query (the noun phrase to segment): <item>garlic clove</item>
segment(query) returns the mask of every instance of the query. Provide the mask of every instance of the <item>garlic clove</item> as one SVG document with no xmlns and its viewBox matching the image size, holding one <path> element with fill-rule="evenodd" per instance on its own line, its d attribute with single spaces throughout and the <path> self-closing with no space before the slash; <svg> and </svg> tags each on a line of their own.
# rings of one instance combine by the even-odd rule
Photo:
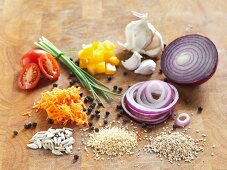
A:
<svg viewBox="0 0 227 170">
<path fill-rule="evenodd" d="M 141 63 L 142 56 L 137 52 L 135 51 L 132 56 L 128 59 L 124 61 L 121 61 L 122 65 L 128 70 L 134 70 L 138 68 Z"/>
<path fill-rule="evenodd" d="M 135 73 L 144 75 L 148 75 L 153 73 L 154 70 L 155 72 L 156 64 L 153 60 L 149 59 L 147 60 L 142 61 L 140 65 L 134 72 Z"/>
</svg>

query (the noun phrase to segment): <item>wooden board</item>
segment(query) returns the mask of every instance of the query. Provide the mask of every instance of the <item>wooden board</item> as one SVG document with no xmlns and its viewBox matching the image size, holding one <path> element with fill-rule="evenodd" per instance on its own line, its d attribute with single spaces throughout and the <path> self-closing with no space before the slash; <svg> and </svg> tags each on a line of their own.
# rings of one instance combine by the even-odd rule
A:
<svg viewBox="0 0 227 170">
<path fill-rule="evenodd" d="M 0 169 L 46 169 L 80 169 L 84 170 L 101 169 L 127 170 L 138 169 L 201 169 L 205 170 L 216 169 L 227 169 L 227 104 L 227 71 L 226 66 L 227 60 L 226 56 L 227 38 L 226 30 L 227 26 L 227 4 L 225 0 L 207 1 L 198 0 L 190 1 L 172 0 L 168 1 L 160 0 L 147 1 L 137 0 L 112 1 L 90 0 L 75 1 L 71 0 L 37 0 L 33 1 L 17 0 L 0 0 L 0 68 L 1 72 L 0 95 Z M 188 133 L 195 137 L 200 137 L 201 133 L 195 134 L 196 129 L 208 135 L 204 153 L 200 154 L 198 158 L 191 163 L 171 164 L 167 160 L 162 161 L 153 154 L 147 154 L 140 150 L 140 157 L 134 156 L 125 156 L 121 158 L 116 158 L 111 161 L 94 161 L 91 155 L 87 157 L 81 145 L 81 138 L 78 128 L 74 127 L 76 143 L 74 145 L 74 152 L 80 156 L 79 162 L 72 164 L 72 155 L 60 157 L 53 156 L 48 150 L 30 150 L 25 147 L 28 141 L 37 131 L 45 130 L 51 126 L 46 123 L 46 115 L 32 112 L 32 117 L 28 118 L 20 115 L 31 110 L 33 103 L 40 97 L 40 93 L 51 88 L 52 84 L 42 83 L 35 90 L 26 92 L 18 89 L 17 82 L 18 73 L 20 69 L 19 60 L 24 53 L 34 47 L 33 43 L 42 35 L 46 36 L 63 51 L 74 50 L 79 50 L 82 44 L 98 40 L 102 41 L 108 39 L 114 42 L 118 40 L 124 42 L 124 28 L 126 24 L 136 18 L 131 15 L 130 10 L 142 12 L 148 12 L 150 20 L 162 34 L 166 44 L 179 36 L 192 33 L 199 33 L 208 36 L 217 46 L 220 58 L 217 71 L 210 81 L 198 87 L 192 88 L 177 87 L 180 93 L 180 101 L 176 108 L 175 113 L 184 112 L 193 113 L 190 129 Z M 117 84 L 126 90 L 129 85 L 143 80 L 156 79 L 164 79 L 163 75 L 158 75 L 159 65 L 159 60 L 157 60 L 158 67 L 153 75 L 149 77 L 140 76 L 129 73 L 126 77 L 122 74 L 124 69 L 120 66 L 109 87 Z M 69 82 L 66 68 L 61 67 L 62 74 L 57 83 L 66 88 Z M 35 130 L 23 130 L 23 125 L 26 120 L 34 120 L 39 124 Z M 115 106 L 121 98 L 115 98 L 115 102 L 105 108 L 111 111 L 110 121 L 116 118 Z M 165 124 L 157 127 L 147 135 L 153 136 L 162 130 L 162 126 L 172 126 L 174 120 L 170 120 Z M 121 59 L 131 56 L 126 52 L 118 48 L 118 54 Z M 202 114 L 196 114 L 197 106 L 205 107 Z M 19 136 L 12 138 L 12 130 L 19 130 Z M 106 83 L 106 76 L 99 75 L 100 80 Z M 149 142 L 140 142 L 140 148 Z M 145 135 L 142 130 L 138 128 L 141 136 Z M 184 102 L 185 98 L 189 99 L 189 105 Z M 217 145 L 215 149 L 210 148 L 213 144 Z M 77 147 L 81 147 L 81 151 L 77 151 Z M 210 157 L 213 151 L 214 156 Z"/>
</svg>

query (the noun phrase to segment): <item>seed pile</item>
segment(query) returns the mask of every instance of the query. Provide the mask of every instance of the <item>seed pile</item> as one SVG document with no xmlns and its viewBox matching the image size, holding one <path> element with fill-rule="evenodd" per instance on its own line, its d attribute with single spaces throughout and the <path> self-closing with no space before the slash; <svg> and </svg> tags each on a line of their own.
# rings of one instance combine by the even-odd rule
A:
<svg viewBox="0 0 227 170">
<path fill-rule="evenodd" d="M 95 150 L 94 156 L 97 161 L 100 157 L 99 154 L 105 154 L 109 156 L 117 156 L 117 155 L 121 156 L 128 152 L 128 154 L 138 145 L 137 142 L 137 137 L 135 133 L 133 132 L 127 131 L 126 129 L 117 127 L 113 127 L 107 126 L 106 128 L 102 128 L 97 132 L 91 133 L 87 142 L 87 146 L 93 147 Z"/>
<path fill-rule="evenodd" d="M 64 151 L 67 155 L 68 154 L 72 153 L 72 146 L 75 141 L 73 137 L 72 136 L 72 129 L 68 128 L 58 129 L 54 129 L 50 128 L 46 131 L 41 131 L 36 133 L 29 141 L 33 143 L 27 144 L 27 147 L 34 149 L 42 148 L 51 150 L 54 155 L 63 155 L 62 151 L 63 153 Z"/>
<path fill-rule="evenodd" d="M 154 138 L 151 138 L 151 144 L 144 147 L 144 150 L 148 152 L 153 152 L 157 153 L 161 160 L 163 155 L 165 157 L 164 158 L 168 159 L 169 162 L 173 163 L 173 161 L 178 161 L 183 160 L 187 162 L 189 162 L 199 155 L 197 154 L 204 149 L 203 148 L 198 146 L 199 144 L 199 140 L 195 140 L 188 135 L 178 132 L 169 133 L 165 132 L 161 132 L 159 135 Z"/>
</svg>

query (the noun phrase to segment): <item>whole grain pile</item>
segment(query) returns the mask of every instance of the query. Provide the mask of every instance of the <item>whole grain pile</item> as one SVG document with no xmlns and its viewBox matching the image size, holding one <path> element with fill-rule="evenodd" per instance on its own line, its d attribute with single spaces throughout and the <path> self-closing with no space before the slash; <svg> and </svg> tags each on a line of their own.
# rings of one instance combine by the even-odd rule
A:
<svg viewBox="0 0 227 170">
<path fill-rule="evenodd" d="M 197 154 L 204 149 L 203 148 L 199 146 L 199 140 L 196 140 L 191 137 L 190 136 L 180 132 L 166 133 L 168 132 L 162 132 L 154 138 L 149 139 L 151 140 L 151 144 L 146 146 L 145 145 L 144 150 L 148 152 L 153 152 L 157 153 L 161 160 L 162 156 L 167 159 L 168 159 L 169 162 L 173 163 L 173 161 L 179 161 L 183 160 L 187 162 L 189 162 L 199 155 Z"/>
<path fill-rule="evenodd" d="M 123 128 L 116 127 L 112 127 L 108 126 L 108 127 L 99 129 L 99 132 L 95 132 L 90 134 L 87 142 L 87 146 L 89 146 L 95 149 L 95 159 L 99 159 L 99 154 L 105 154 L 109 156 L 121 156 L 125 154 L 126 153 L 130 154 L 131 151 L 138 145 L 137 142 L 137 137 L 135 133 L 127 130 Z"/>
</svg>

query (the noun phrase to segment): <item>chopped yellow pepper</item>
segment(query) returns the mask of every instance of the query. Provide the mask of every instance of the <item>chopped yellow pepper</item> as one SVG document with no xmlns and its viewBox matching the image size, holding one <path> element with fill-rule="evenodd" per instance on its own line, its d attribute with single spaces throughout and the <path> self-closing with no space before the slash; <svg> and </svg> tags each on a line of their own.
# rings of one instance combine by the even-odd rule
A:
<svg viewBox="0 0 227 170">
<path fill-rule="evenodd" d="M 91 44 L 88 45 L 83 47 L 83 49 L 79 51 L 79 67 L 82 68 L 87 68 L 88 72 L 94 75 L 97 73 L 113 74 L 116 72 L 116 68 L 115 66 L 119 64 L 120 61 L 119 60 L 115 55 L 114 50 L 116 47 L 111 41 L 107 40 L 103 41 L 105 42 L 100 42 L 96 41 Z"/>
</svg>

